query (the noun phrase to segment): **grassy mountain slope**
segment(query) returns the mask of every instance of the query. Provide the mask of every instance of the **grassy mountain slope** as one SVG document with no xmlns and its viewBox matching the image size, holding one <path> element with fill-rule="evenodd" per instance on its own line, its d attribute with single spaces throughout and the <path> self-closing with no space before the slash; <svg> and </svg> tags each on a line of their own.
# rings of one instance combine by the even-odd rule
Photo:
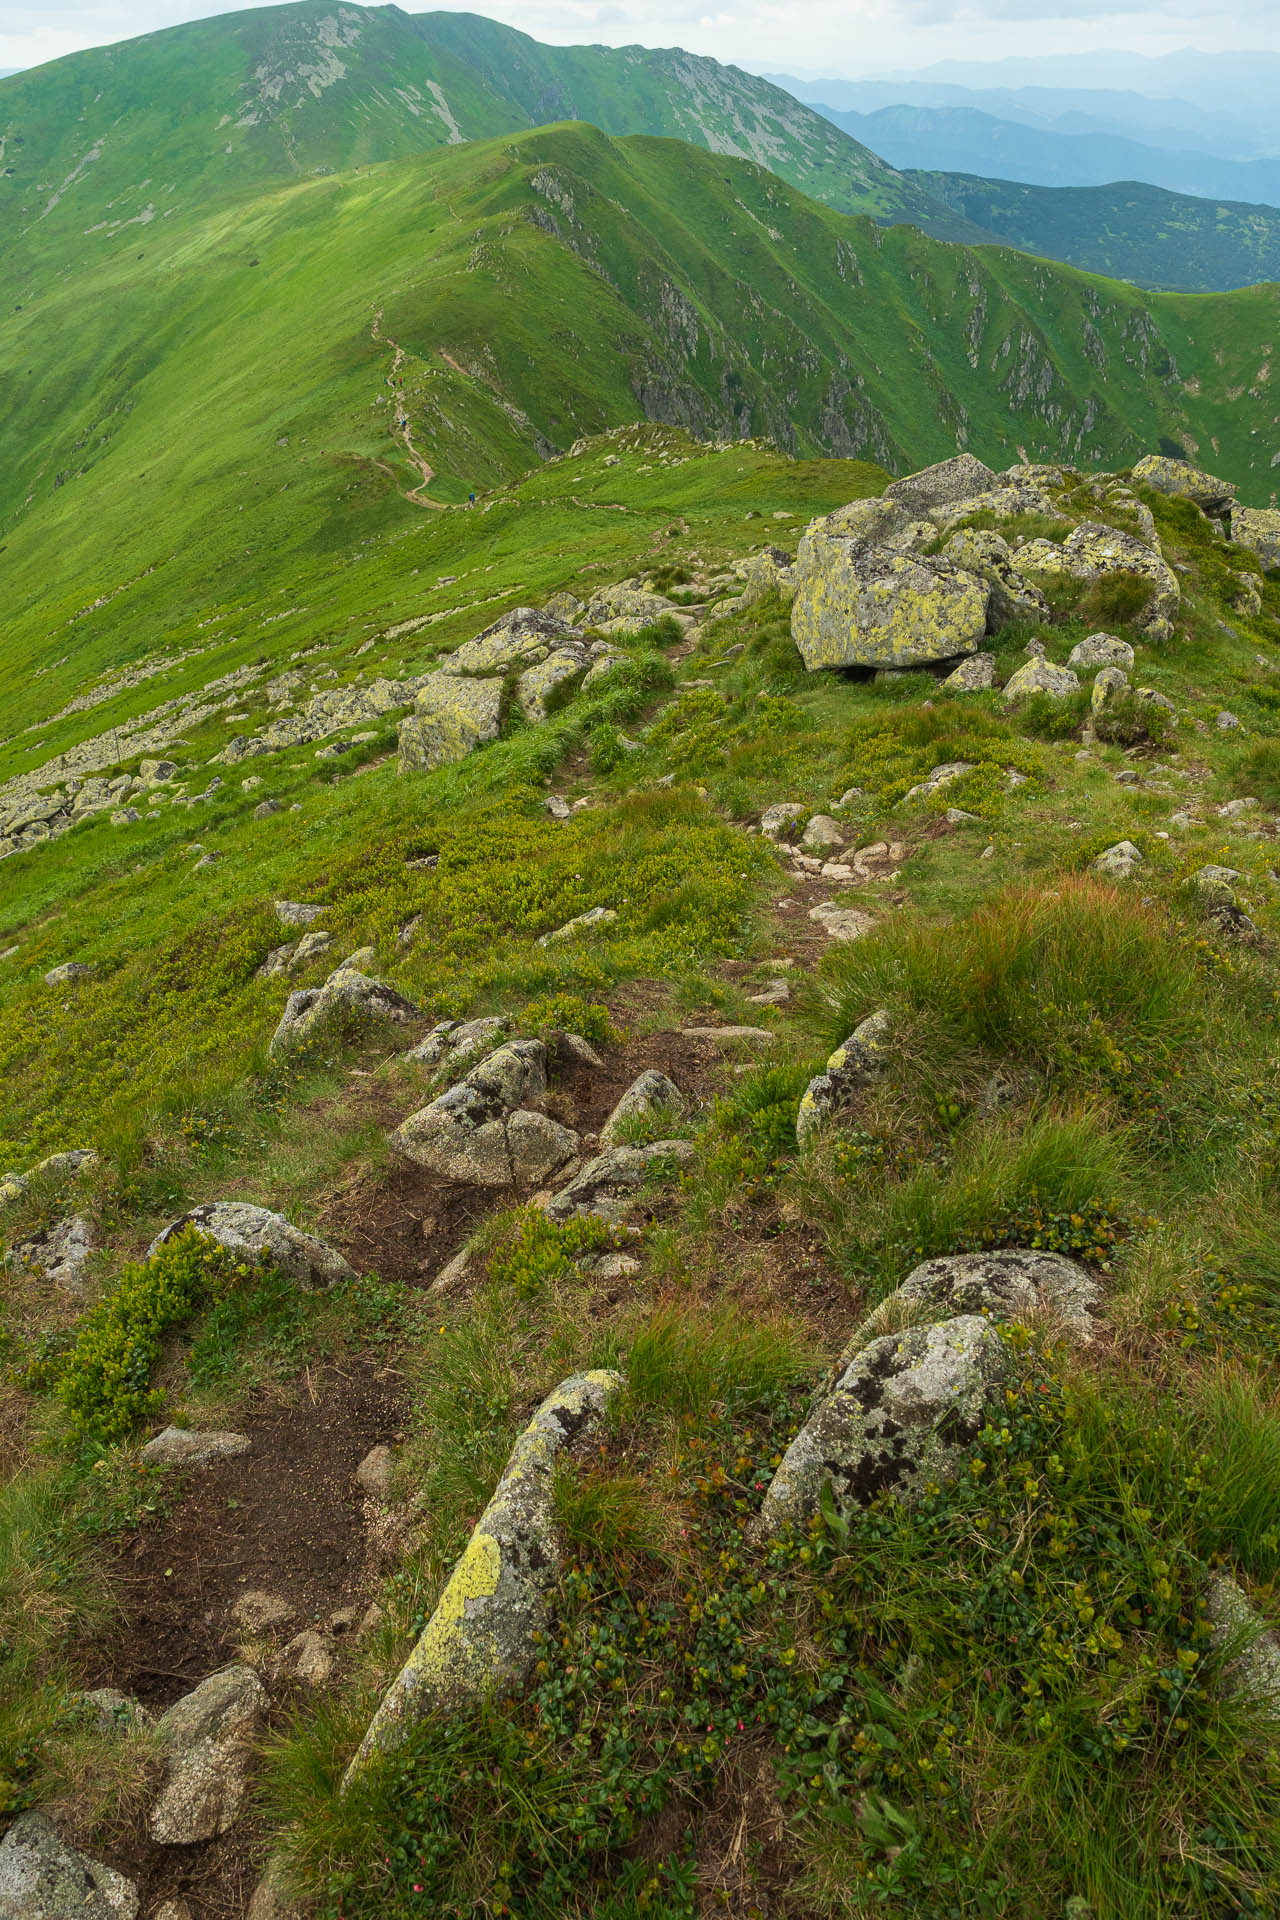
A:
<svg viewBox="0 0 1280 1920">
<path fill-rule="evenodd" d="M 964 238 L 966 223 L 811 110 L 762 79 L 680 52 L 545 47 L 512 29 L 470 14 L 407 15 L 395 7 L 328 6 L 321 0 L 225 15 L 66 58 L 0 83 L 0 235 L 50 256 L 80 258 L 85 238 L 173 217 L 252 183 L 343 169 L 564 119 L 591 119 L 612 133 L 672 134 L 718 151 L 752 157 L 834 205 L 884 218 L 911 218 Z"/>
<path fill-rule="evenodd" d="M 1199 290 L 1248 286 L 1280 279 L 1280 208 L 1202 199 L 1129 180 L 1097 187 L 1042 187 L 951 173 L 927 172 L 916 176 L 932 190 L 1013 246 L 1100 273 L 1119 276 L 1145 286 Z"/>
<path fill-rule="evenodd" d="M 915 674 L 882 682 L 802 671 L 779 596 L 735 606 L 733 563 L 884 476 L 651 429 L 621 431 L 409 536 L 373 546 L 359 501 L 330 527 L 348 602 L 258 631 L 269 668 L 296 652 L 297 688 L 422 669 L 508 606 L 637 574 L 697 605 L 624 641 L 618 676 L 451 767 L 397 776 L 392 721 L 325 762 L 306 744 L 233 768 L 211 757 L 268 710 L 259 684 L 174 744 L 179 776 L 137 820 L 99 818 L 0 865 L 0 1167 L 82 1144 L 101 1156 L 72 1188 L 40 1176 L 1 1213 L 0 1820 L 30 1807 L 138 1886 L 141 1913 L 189 1894 L 213 1920 L 238 1920 L 267 1861 L 317 1920 L 510 1912 L 526 1920 L 870 1919 L 980 1905 L 1009 1919 L 1212 1920 L 1273 1905 L 1280 1811 L 1272 1708 L 1234 1683 L 1243 1634 L 1215 1639 L 1206 1612 L 1225 1572 L 1250 1596 L 1256 1628 L 1279 1624 L 1276 1107 L 1278 717 L 1280 585 L 1253 572 L 1256 614 L 1235 612 L 1243 556 L 1182 503 L 1146 498 L 1185 597 L 1167 643 L 1128 627 L 1122 582 L 1104 621 L 1136 646 L 1134 679 L 1170 701 L 1085 746 L 1090 691 L 1016 707 Z M 839 1354 L 912 1317 L 888 1296 L 923 1257 L 1028 1243 L 1082 1262 L 1100 1323 L 1083 1345 L 1046 1314 L 1004 1336 L 1010 1369 L 935 1487 L 909 1506 L 882 1483 L 769 1549 L 748 1530 L 777 1462 Z M 640 1070 L 669 1073 L 683 1103 L 631 1124 L 630 1141 L 681 1140 L 653 1163 L 620 1248 L 589 1222 L 556 1231 L 525 1194 L 417 1174 L 385 1139 L 439 1084 L 407 1051 L 438 1021 L 484 1013 L 549 1047 L 548 1114 L 588 1136 Z M 616 1415 L 559 1460 L 546 1551 L 548 1631 L 491 1707 L 452 1702 L 344 1796 L 342 1770 L 439 1597 L 533 1407 L 580 1366 L 623 1373 Z M 241 1725 L 253 1795 L 227 1832 L 174 1846 L 147 1839 L 165 1737 L 121 1707 L 104 1722 L 83 1690 L 110 1685 L 158 1713 L 230 1663 L 252 1665 L 271 1704 L 261 1724 Z M 139 1267 L 152 1236 L 191 1207 L 223 1198 L 279 1209 L 341 1251 L 357 1272 L 322 1294 L 191 1245 Z M 285 997 L 355 949 L 421 1011 L 403 1027 L 336 1028 L 291 1059 L 266 1054 Z M 856 1022 L 887 1012 L 884 1070 L 802 1151 L 794 1123 L 803 1087 Z M 143 1436 L 166 1423 L 245 1434 L 247 1452 L 189 1472 L 139 1460 Z M 757 831 L 776 801 L 835 816 L 844 879 Z M 314 902 L 331 947 L 289 976 L 260 971 L 285 939 L 276 900 Z M 94 1245 L 77 1295 L 41 1275 L 48 1233 L 73 1208 Z M 1056 665 L 1104 613 L 1098 602 L 1035 624 Z M 1085 481 L 1053 490 L 1056 519 L 1132 514 Z M 447 618 L 409 635 L 388 630 L 389 607 L 410 590 Z M 999 680 L 1027 664 L 1028 626 L 991 635 Z M 1247 934 L 1190 877 L 1226 865 Z M 833 897 L 871 924 L 843 945 L 812 914 Z M 1107 881 L 1090 863 L 1122 838 L 1142 857 L 1133 878 Z M 602 905 L 615 915 L 578 940 L 539 944 L 563 920 Z M 391 1479 L 366 1500 L 353 1476 L 379 1444 Z M 555 1041 L 570 1025 L 599 1051 L 591 1067 Z M 960 761 L 970 772 L 921 799 L 918 784 Z M 73 957 L 94 971 L 61 985 L 43 976 Z M 265 1592 L 279 1604 L 260 1629 L 244 1604 Z"/>
<path fill-rule="evenodd" d="M 524 469 L 541 452 L 627 419 L 660 418 L 710 437 L 768 433 L 787 449 L 865 457 L 897 470 L 966 445 L 1000 465 L 1017 456 L 1128 459 L 1166 436 L 1206 445 L 1251 500 L 1270 497 L 1273 411 L 1261 373 L 1276 320 L 1275 290 L 1193 300 L 1154 298 L 999 249 L 965 250 L 845 217 L 804 198 L 759 168 L 667 141 L 611 141 L 593 129 L 569 126 L 276 189 L 155 227 L 140 250 L 132 237 L 105 241 L 94 268 L 42 284 L 36 267 L 0 328 L 0 368 L 12 402 L 0 427 L 0 509 L 8 608 L 4 689 L 18 727 L 38 718 L 45 690 L 74 688 L 87 672 L 180 644 L 217 616 L 246 658 L 257 644 L 239 609 L 279 610 L 345 592 L 334 532 L 360 518 L 370 539 L 413 538 L 430 509 L 403 497 L 421 480 L 397 423 L 403 407 L 414 449 L 435 472 L 428 496 L 446 503 Z M 38 701 L 28 674 L 37 665 L 50 675 Z"/>
<path fill-rule="evenodd" d="M 1280 203 L 1280 160 L 1227 160 L 1205 152 L 1171 149 L 1100 131 L 1070 133 L 999 118 L 971 107 L 930 107 L 894 103 L 869 113 L 825 108 L 835 123 L 901 168 L 968 175 L 1065 188 L 1138 181 L 1174 192 L 1256 205 Z"/>
</svg>

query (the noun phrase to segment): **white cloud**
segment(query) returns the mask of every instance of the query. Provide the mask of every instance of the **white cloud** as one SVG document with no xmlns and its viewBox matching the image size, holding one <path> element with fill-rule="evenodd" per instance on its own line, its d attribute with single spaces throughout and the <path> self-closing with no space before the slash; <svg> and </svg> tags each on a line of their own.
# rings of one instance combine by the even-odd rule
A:
<svg viewBox="0 0 1280 1920">
<path fill-rule="evenodd" d="M 879 71 L 922 67 L 942 60 L 995 59 L 1013 50 L 1023 54 L 1079 54 L 1082 26 L 1090 44 L 1159 54 L 1192 44 L 1211 50 L 1256 47 L 1280 50 L 1280 18 L 1274 0 L 1237 0 L 1229 10 L 1212 11 L 1206 0 L 1163 0 L 1140 10 L 1115 6 L 1112 0 L 813 0 L 801 8 L 763 0 L 726 10 L 705 11 L 682 0 L 655 0 L 645 7 L 625 0 L 490 0 L 470 0 L 473 7 L 556 44 L 595 40 L 611 44 L 679 45 L 754 69 L 840 74 L 854 78 Z M 209 0 L 8 0 L 0 8 L 0 68 L 32 66 L 84 47 L 101 45 L 210 14 Z M 415 11 L 424 1 L 408 0 Z"/>
</svg>

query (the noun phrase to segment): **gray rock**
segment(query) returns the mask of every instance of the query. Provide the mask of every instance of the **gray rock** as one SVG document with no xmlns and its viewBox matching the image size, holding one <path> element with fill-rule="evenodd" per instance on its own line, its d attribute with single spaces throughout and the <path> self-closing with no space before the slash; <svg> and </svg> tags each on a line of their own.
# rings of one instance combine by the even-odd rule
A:
<svg viewBox="0 0 1280 1920">
<path fill-rule="evenodd" d="M 1108 667 L 1117 667 L 1127 673 L 1132 672 L 1135 657 L 1133 647 L 1122 639 L 1103 633 L 1096 633 L 1085 638 L 1074 647 L 1068 657 L 1067 666 L 1084 670 L 1093 670 Z"/>
<path fill-rule="evenodd" d="M 450 666 L 430 675 L 417 691 L 414 713 L 401 721 L 398 729 L 399 771 L 426 771 L 464 759 L 470 752 L 499 738 L 504 686 L 503 679 L 470 679 Z"/>
<path fill-rule="evenodd" d="M 259 1589 L 248 1589 L 238 1597 L 231 1609 L 231 1618 L 235 1624 L 251 1634 L 259 1634 L 281 1628 L 294 1617 L 295 1608 L 280 1595 Z"/>
<path fill-rule="evenodd" d="M 1133 479 L 1167 496 L 1188 498 L 1207 515 L 1216 518 L 1234 510 L 1236 486 L 1206 473 L 1185 460 L 1162 455 L 1148 455 L 1139 460 L 1133 468 Z"/>
<path fill-rule="evenodd" d="M 693 1026 L 680 1029 L 684 1038 L 707 1042 L 717 1046 L 735 1049 L 741 1044 L 758 1045 L 773 1045 L 779 1036 L 772 1030 L 748 1025 L 724 1025 L 720 1026 Z"/>
<path fill-rule="evenodd" d="M 213 1675 L 169 1709 L 156 1724 L 156 1735 L 166 1755 L 166 1779 L 147 1821 L 151 1839 L 162 1845 L 192 1845 L 226 1832 L 238 1818 L 246 1798 L 253 1740 L 268 1701 L 258 1677 L 246 1666 L 231 1666 Z"/>
<path fill-rule="evenodd" d="M 144 1729 L 152 1725 L 152 1715 L 136 1699 L 114 1688 L 103 1687 L 86 1692 L 79 1696 L 79 1702 L 92 1716 L 95 1731 L 107 1737 L 125 1734 L 135 1729 Z"/>
<path fill-rule="evenodd" d="M 912 787 L 903 798 L 901 805 L 915 804 L 925 801 L 974 770 L 973 763 L 958 762 L 943 764 L 934 769 L 925 780 Z"/>
<path fill-rule="evenodd" d="M 375 1446 L 364 1456 L 356 1470 L 355 1479 L 362 1491 L 375 1501 L 384 1502 L 389 1498 L 392 1484 L 393 1457 L 389 1446 L 381 1444 Z"/>
<path fill-rule="evenodd" d="M 1012 551 L 1012 560 L 1020 575 L 1035 582 L 1065 575 L 1089 583 L 1117 573 L 1135 575 L 1147 581 L 1148 600 L 1135 617 L 1135 624 L 1156 642 L 1172 638 L 1172 620 L 1179 607 L 1181 595 L 1177 578 L 1161 557 L 1136 536 L 1099 523 L 1086 522 L 1076 527 L 1061 545 L 1045 540 L 1032 541 Z"/>
<path fill-rule="evenodd" d="M 256 820 L 262 820 L 270 817 L 282 811 L 282 803 L 269 798 L 259 803 L 253 808 L 252 817 Z"/>
<path fill-rule="evenodd" d="M 1194 871 L 1190 876 L 1189 884 L 1205 898 L 1213 901 L 1231 903 L 1234 899 L 1234 887 L 1245 879 L 1241 872 L 1220 864 L 1209 863 Z"/>
<path fill-rule="evenodd" d="M 135 1920 L 140 1908 L 137 1887 L 118 1872 L 78 1853 L 61 1838 L 53 1824 L 37 1810 L 18 1814 L 0 1843 L 0 1920 Z"/>
<path fill-rule="evenodd" d="M 1240 1696 L 1272 1717 L 1280 1716 L 1280 1641 L 1266 1626 L 1236 1582 L 1224 1574 L 1211 1575 L 1206 1591 L 1207 1612 L 1215 1627 L 1211 1643 L 1216 1650 L 1230 1654 L 1223 1671 L 1223 1692 L 1229 1696 Z"/>
<path fill-rule="evenodd" d="M 1250 509 L 1234 506 L 1231 512 L 1231 537 L 1234 542 L 1247 548 L 1255 554 L 1266 570 L 1280 569 L 1280 512 L 1273 508 L 1261 509 Z"/>
<path fill-rule="evenodd" d="M 559 1572 L 560 1544 L 554 1505 L 555 1460 L 565 1445 L 593 1430 L 624 1382 L 616 1372 L 594 1371 L 565 1379 L 543 1402 L 517 1442 L 501 1480 L 417 1645 L 385 1696 L 344 1779 L 344 1789 L 379 1755 L 396 1750 L 414 1724 L 434 1709 L 460 1707 L 523 1675 L 534 1658 L 537 1634 L 546 1626 L 548 1596 Z"/>
<path fill-rule="evenodd" d="M 284 1648 L 276 1668 L 282 1677 L 292 1679 L 311 1687 L 319 1687 L 327 1684 L 332 1677 L 335 1665 L 334 1646 L 329 1636 L 315 1629 L 303 1629 Z"/>
<path fill-rule="evenodd" d="M 440 1022 L 417 1046 L 406 1053 L 402 1058 L 415 1064 L 434 1068 L 447 1064 L 454 1071 L 491 1050 L 509 1030 L 510 1022 L 506 1016 L 490 1016 L 467 1022 L 453 1020 Z"/>
<path fill-rule="evenodd" d="M 803 1529 L 819 1509 L 824 1487 L 829 1487 L 837 1508 L 846 1512 L 887 1491 L 908 1499 L 927 1482 L 950 1479 L 982 1427 L 989 1390 L 1008 1375 L 1009 1352 L 991 1322 L 976 1315 L 963 1315 L 940 1323 L 880 1337 L 856 1355 L 839 1376 L 830 1395 L 812 1413 L 788 1449 L 769 1488 L 753 1530 L 757 1538 L 769 1539 L 788 1527 Z"/>
<path fill-rule="evenodd" d="M 1089 1338 L 1101 1298 L 1098 1284 L 1084 1266 L 1064 1256 L 1032 1249 L 1012 1249 L 938 1257 L 916 1266 L 896 1292 L 901 1301 L 938 1308 L 940 1319 L 981 1313 L 997 1321 L 1021 1320 L 1041 1309 L 1047 1309 L 1079 1337 Z"/>
<path fill-rule="evenodd" d="M 528 668 L 520 674 L 516 683 L 516 700 L 526 719 L 535 724 L 546 720 L 554 702 L 566 695 L 584 678 L 589 664 L 585 651 L 579 649 L 558 648 L 544 661 Z"/>
<path fill-rule="evenodd" d="M 1002 696 L 1010 704 L 1039 692 L 1056 699 L 1066 698 L 1079 689 L 1079 678 L 1071 668 L 1055 666 L 1042 657 L 1037 656 L 1030 659 L 1012 675 L 1005 685 Z"/>
<path fill-rule="evenodd" d="M 852 539 L 820 520 L 811 525 L 800 542 L 791 623 L 792 636 L 807 669 L 863 666 L 908 668 L 974 653 L 986 632 L 991 587 L 946 559 L 906 554 Z"/>
<path fill-rule="evenodd" d="M 971 692 L 992 690 L 995 685 L 995 656 L 988 653 L 978 653 L 960 662 L 941 682 L 942 688 L 955 692 Z"/>
<path fill-rule="evenodd" d="M 538 941 L 539 946 L 545 948 L 563 941 L 576 938 L 616 922 L 618 915 L 615 910 L 602 906 L 596 906 L 571 920 L 560 927 L 541 936 Z"/>
<path fill-rule="evenodd" d="M 574 1217 L 592 1216 L 613 1223 L 621 1221 L 635 1204 L 639 1191 L 654 1164 L 671 1161 L 682 1167 L 692 1164 L 694 1149 L 687 1140 L 668 1140 L 644 1146 L 613 1146 L 594 1158 L 563 1188 L 546 1203 L 544 1210 L 549 1219 L 559 1225 Z"/>
<path fill-rule="evenodd" d="M 218 1201 L 200 1205 L 169 1224 L 152 1242 L 145 1257 L 150 1258 L 174 1235 L 190 1227 L 235 1253 L 269 1261 L 278 1271 L 306 1290 L 322 1289 L 356 1277 L 353 1269 L 338 1252 L 316 1237 L 292 1225 L 281 1214 L 242 1202 Z"/>
<path fill-rule="evenodd" d="M 632 1119 L 651 1116 L 656 1113 L 683 1113 L 686 1103 L 680 1090 L 666 1074 L 650 1068 L 642 1072 L 629 1086 L 618 1101 L 600 1131 L 600 1145 L 607 1149 L 617 1141 L 622 1123 Z"/>
<path fill-rule="evenodd" d="M 8 1172 L 0 1177 L 0 1206 L 11 1204 L 27 1192 L 31 1184 L 54 1186 L 97 1171 L 101 1165 L 100 1157 L 94 1149 L 77 1148 L 49 1155 L 25 1172 Z"/>
<path fill-rule="evenodd" d="M 543 1115 L 523 1109 L 522 1102 L 542 1096 L 546 1089 L 547 1049 L 539 1040 L 517 1040 L 494 1051 L 429 1105 L 409 1116 L 388 1138 L 393 1149 L 402 1158 L 441 1178 L 472 1186 L 501 1187 L 537 1185 L 564 1166 L 579 1151 L 579 1136 Z"/>
<path fill-rule="evenodd" d="M 837 822 L 828 815 L 816 813 L 808 822 L 801 837 L 801 844 L 812 851 L 843 846 L 845 835 Z"/>
<path fill-rule="evenodd" d="M 291 994 L 270 1044 L 270 1053 L 276 1057 L 306 1043 L 333 1021 L 354 1019 L 363 1022 L 386 1020 L 402 1024 L 419 1016 L 416 1006 L 385 983 L 353 969 L 338 968 L 319 989 L 301 989 Z"/>
<path fill-rule="evenodd" d="M 80 979 L 91 977 L 96 970 L 93 964 L 70 961 L 56 966 L 44 975 L 45 984 L 53 986 L 67 984 Z"/>
<path fill-rule="evenodd" d="M 810 1081 L 797 1112 L 796 1131 L 798 1146 L 805 1147 L 831 1117 L 847 1105 L 858 1091 L 867 1086 L 885 1070 L 889 1060 L 890 1018 L 887 1010 L 881 1009 L 868 1016 L 828 1058 L 825 1070 Z"/>
<path fill-rule="evenodd" d="M 74 1294 L 83 1293 L 85 1283 L 84 1269 L 95 1244 L 92 1223 L 83 1215 L 73 1214 L 58 1222 L 42 1234 L 19 1243 L 10 1250 L 12 1259 L 63 1291 Z"/>
<path fill-rule="evenodd" d="M 236 1456 L 249 1450 L 251 1442 L 247 1435 L 231 1431 L 197 1430 L 168 1427 L 143 1446 L 140 1457 L 146 1464 L 200 1467 L 221 1459 Z"/>
<path fill-rule="evenodd" d="M 1103 851 L 1091 862 L 1093 870 L 1108 877 L 1119 878 L 1130 877 L 1143 861 L 1143 854 L 1133 843 L 1124 840 Z"/>
<path fill-rule="evenodd" d="M 1219 730 L 1224 731 L 1239 730 L 1241 723 L 1236 715 L 1228 710 L 1222 710 L 1217 714 L 1215 724 Z"/>
<path fill-rule="evenodd" d="M 1010 547 L 1003 537 L 994 531 L 966 528 L 953 534 L 943 550 L 944 557 L 965 571 L 987 582 L 990 589 L 988 609 L 988 629 L 993 633 L 1015 620 L 1048 620 L 1051 610 L 1043 594 L 1020 575 L 1013 565 Z"/>
<path fill-rule="evenodd" d="M 858 910 L 841 906 L 838 902 L 829 901 L 820 903 L 809 910 L 809 917 L 819 923 L 827 935 L 838 942 L 845 943 L 861 938 L 874 931 L 877 923 L 872 917 Z"/>
<path fill-rule="evenodd" d="M 279 921 L 285 926 L 303 928 L 308 927 L 326 911 L 325 905 L 319 904 L 295 902 L 277 899 L 274 903 L 274 910 Z"/>
<path fill-rule="evenodd" d="M 775 803 L 766 810 L 761 819 L 761 833 L 770 840 L 788 839 L 796 823 L 809 811 L 803 803 Z"/>
<path fill-rule="evenodd" d="M 885 489 L 883 498 L 904 508 L 916 519 L 930 518 L 933 509 L 950 506 L 998 487 L 997 475 L 975 457 L 968 454 L 958 455 L 895 481 Z"/>
</svg>

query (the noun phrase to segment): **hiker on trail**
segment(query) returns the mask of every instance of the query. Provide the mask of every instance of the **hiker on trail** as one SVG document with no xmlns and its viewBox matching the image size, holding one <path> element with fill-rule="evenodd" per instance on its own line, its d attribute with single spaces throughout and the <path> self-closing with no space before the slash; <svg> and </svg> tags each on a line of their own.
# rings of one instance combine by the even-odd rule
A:
<svg viewBox="0 0 1280 1920">
<path fill-rule="evenodd" d="M 474 508 L 476 501 L 476 495 L 474 490 L 469 491 L 469 506 Z"/>
</svg>

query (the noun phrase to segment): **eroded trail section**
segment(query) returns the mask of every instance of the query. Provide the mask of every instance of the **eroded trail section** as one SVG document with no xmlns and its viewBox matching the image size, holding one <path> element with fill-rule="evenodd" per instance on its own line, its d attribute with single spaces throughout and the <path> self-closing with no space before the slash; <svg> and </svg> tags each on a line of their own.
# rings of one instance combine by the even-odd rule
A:
<svg viewBox="0 0 1280 1920">
<path fill-rule="evenodd" d="M 381 333 L 382 312 L 379 308 L 375 313 L 372 328 L 372 339 L 384 343 L 393 350 L 393 360 L 389 377 L 393 412 L 392 435 L 420 477 L 417 487 L 401 490 L 403 497 L 431 510 L 443 510 L 444 503 L 431 499 L 425 491 L 434 477 L 434 470 L 417 448 L 413 436 L 413 430 L 403 399 L 401 371 L 408 357 L 402 347 L 390 336 Z"/>
</svg>

